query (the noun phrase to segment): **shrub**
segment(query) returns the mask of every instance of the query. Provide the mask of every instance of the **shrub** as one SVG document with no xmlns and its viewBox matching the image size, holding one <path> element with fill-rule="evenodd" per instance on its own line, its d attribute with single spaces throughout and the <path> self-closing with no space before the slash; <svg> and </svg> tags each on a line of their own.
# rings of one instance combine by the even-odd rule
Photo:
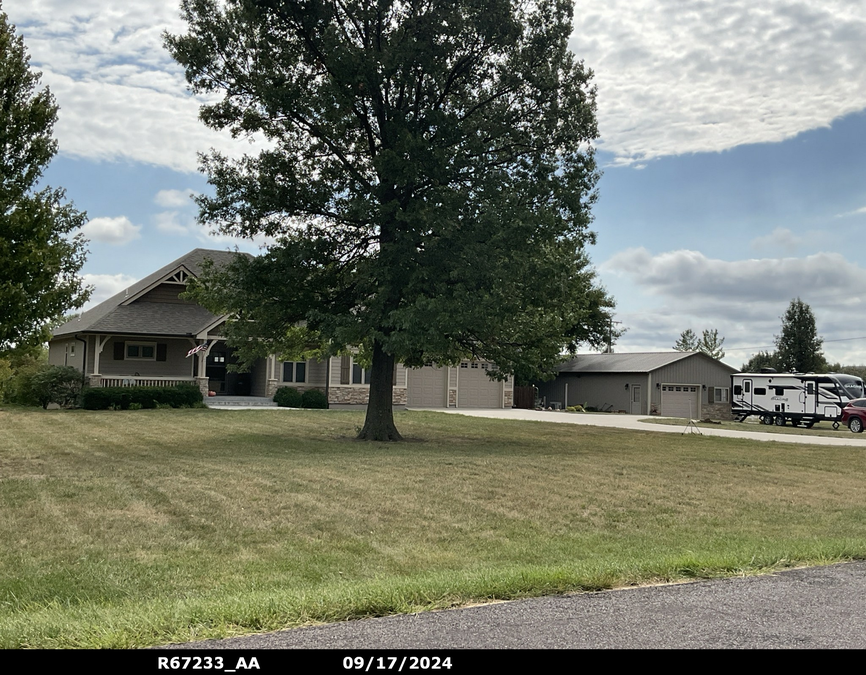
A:
<svg viewBox="0 0 866 675">
<path fill-rule="evenodd" d="M 314 389 L 303 392 L 301 399 L 301 406 L 304 408 L 321 409 L 325 409 L 329 408 L 328 400 L 324 392 L 317 389 Z"/>
<path fill-rule="evenodd" d="M 74 405 L 78 400 L 83 384 L 81 372 L 70 366 L 49 366 L 41 368 L 31 375 L 24 386 L 25 397 L 31 403 L 36 403 L 46 409 L 51 402 L 66 407 Z"/>
<path fill-rule="evenodd" d="M 82 407 L 91 410 L 159 408 L 185 408 L 198 407 L 204 400 L 198 386 L 183 384 L 172 387 L 122 387 L 88 388 L 82 393 L 81 402 Z"/>
<path fill-rule="evenodd" d="M 290 387 L 281 387 L 276 390 L 273 398 L 274 402 L 280 407 L 298 408 L 302 407 L 302 395 L 296 388 Z"/>
</svg>

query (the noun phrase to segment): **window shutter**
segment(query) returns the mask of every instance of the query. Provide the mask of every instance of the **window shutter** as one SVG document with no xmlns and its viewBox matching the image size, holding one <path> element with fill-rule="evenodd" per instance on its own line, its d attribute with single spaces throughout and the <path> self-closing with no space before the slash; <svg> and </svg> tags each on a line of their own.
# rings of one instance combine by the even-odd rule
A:
<svg viewBox="0 0 866 675">
<path fill-rule="evenodd" d="M 156 351 L 156 361 L 167 361 L 167 343 L 158 343 Z"/>
<path fill-rule="evenodd" d="M 344 356 L 341 358 L 340 379 L 340 384 L 350 384 L 351 372 L 351 356 Z"/>
<path fill-rule="evenodd" d="M 114 360 L 124 360 L 125 356 L 125 343 L 122 341 L 115 341 L 114 344 Z"/>
<path fill-rule="evenodd" d="M 282 378 L 283 382 L 293 382 L 293 374 L 292 370 L 293 362 L 283 362 L 283 374 Z"/>
<path fill-rule="evenodd" d="M 393 369 L 392 380 L 392 385 L 396 386 L 397 382 L 397 366 L 396 361 L 395 361 Z"/>
<path fill-rule="evenodd" d="M 715 387 L 709 386 L 708 389 L 708 403 L 713 403 L 714 401 L 714 397 Z"/>
</svg>

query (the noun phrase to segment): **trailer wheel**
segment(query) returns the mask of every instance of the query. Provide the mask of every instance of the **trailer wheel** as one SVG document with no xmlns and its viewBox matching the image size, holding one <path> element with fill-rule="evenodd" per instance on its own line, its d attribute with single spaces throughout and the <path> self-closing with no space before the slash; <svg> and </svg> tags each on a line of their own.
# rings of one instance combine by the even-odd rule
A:
<svg viewBox="0 0 866 675">
<path fill-rule="evenodd" d="M 773 424 L 773 420 L 772 416 L 768 415 L 761 415 L 760 418 L 761 423 L 765 425 L 769 425 Z"/>
<path fill-rule="evenodd" d="M 808 422 L 804 425 L 806 429 L 810 429 L 814 426 L 814 422 Z"/>
<path fill-rule="evenodd" d="M 863 430 L 863 423 L 861 419 L 857 417 L 852 417 L 849 421 L 849 429 L 854 433 L 861 433 Z"/>
<path fill-rule="evenodd" d="M 778 426 L 785 426 L 786 422 L 785 417 L 782 415 L 777 415 L 775 418 L 775 425 Z"/>
</svg>

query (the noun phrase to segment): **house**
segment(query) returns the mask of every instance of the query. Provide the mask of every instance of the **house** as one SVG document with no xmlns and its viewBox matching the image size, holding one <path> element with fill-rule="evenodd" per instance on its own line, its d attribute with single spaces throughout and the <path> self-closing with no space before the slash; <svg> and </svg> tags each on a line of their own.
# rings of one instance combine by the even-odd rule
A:
<svg viewBox="0 0 866 675">
<path fill-rule="evenodd" d="M 555 380 L 538 384 L 539 395 L 547 406 L 558 407 L 585 405 L 601 410 L 610 410 L 643 415 L 656 414 L 669 417 L 731 419 L 730 389 L 731 377 L 737 370 L 700 352 L 675 352 L 580 355 L 560 365 Z"/>
<path fill-rule="evenodd" d="M 255 362 L 248 373 L 232 373 L 227 366 L 237 361 L 221 333 L 226 317 L 214 315 L 193 301 L 180 298 L 190 278 L 200 275 L 204 259 L 210 259 L 217 265 L 227 264 L 237 253 L 197 248 L 56 329 L 49 344 L 49 364 L 74 366 L 85 374 L 91 386 L 168 386 L 184 382 L 198 384 L 203 392 L 213 391 L 220 395 L 272 396 L 279 386 L 324 390 L 332 404 L 366 404 L 369 390 L 368 372 L 349 355 L 335 356 L 323 361 L 281 362 L 273 355 Z M 514 382 L 491 380 L 486 374 L 494 365 L 487 362 L 467 359 L 455 367 L 435 367 L 431 365 L 412 370 L 398 363 L 395 371 L 394 404 L 416 407 L 511 408 Z M 188 355 L 195 347 L 202 347 L 196 354 Z"/>
</svg>

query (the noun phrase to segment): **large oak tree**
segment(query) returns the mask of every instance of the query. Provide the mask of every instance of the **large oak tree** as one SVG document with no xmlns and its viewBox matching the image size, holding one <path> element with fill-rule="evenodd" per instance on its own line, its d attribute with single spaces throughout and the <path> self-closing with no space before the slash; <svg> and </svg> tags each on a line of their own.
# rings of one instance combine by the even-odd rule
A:
<svg viewBox="0 0 866 675">
<path fill-rule="evenodd" d="M 359 345 L 371 366 L 370 403 L 360 439 L 399 440 L 391 405 L 393 368 L 397 360 L 411 367 L 481 356 L 498 364 L 497 376 L 550 372 L 565 348 L 574 350 L 579 342 L 602 345 L 612 301 L 598 284 L 585 250 L 595 239 L 589 227 L 598 173 L 590 143 L 597 135 L 592 74 L 568 49 L 574 7 L 568 1 L 437 0 L 183 0 L 182 9 L 189 33 L 166 37 L 167 48 L 184 68 L 192 90 L 207 97 L 200 116 L 209 127 L 265 137 L 266 148 L 237 161 L 213 152 L 202 161 L 215 192 L 199 199 L 201 221 L 231 235 L 267 234 L 278 240 L 266 253 L 205 277 L 197 296 L 212 308 L 236 316 L 228 330 L 245 357 L 271 350 L 288 355 L 314 343 L 328 354 Z"/>
<path fill-rule="evenodd" d="M 64 190 L 38 186 L 39 181 L 58 147 L 52 135 L 58 108 L 49 90 L 39 88 L 40 74 L 30 69 L 28 56 L 22 38 L 16 35 L 5 14 L 0 13 L 0 351 L 43 341 L 50 321 L 83 304 L 90 294 L 77 274 L 83 264 L 86 251 L 83 236 L 72 234 L 85 222 L 85 215 L 66 202 Z"/>
</svg>

